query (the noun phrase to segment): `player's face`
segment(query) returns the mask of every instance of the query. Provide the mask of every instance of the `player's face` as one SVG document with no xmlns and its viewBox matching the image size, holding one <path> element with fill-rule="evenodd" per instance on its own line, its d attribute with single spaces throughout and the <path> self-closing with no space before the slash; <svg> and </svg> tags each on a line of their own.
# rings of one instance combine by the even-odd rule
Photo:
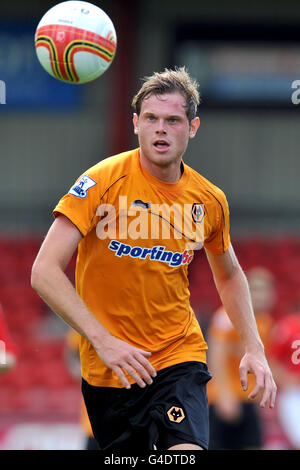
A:
<svg viewBox="0 0 300 470">
<path fill-rule="evenodd" d="M 141 161 L 149 167 L 153 166 L 165 168 L 178 166 L 187 147 L 189 139 L 195 136 L 200 123 L 199 118 L 195 118 L 190 123 L 187 117 L 185 107 L 185 99 L 183 95 L 177 92 L 160 95 L 151 95 L 142 102 L 140 115 L 134 114 L 133 120 L 135 133 L 138 135 L 141 152 Z"/>
</svg>

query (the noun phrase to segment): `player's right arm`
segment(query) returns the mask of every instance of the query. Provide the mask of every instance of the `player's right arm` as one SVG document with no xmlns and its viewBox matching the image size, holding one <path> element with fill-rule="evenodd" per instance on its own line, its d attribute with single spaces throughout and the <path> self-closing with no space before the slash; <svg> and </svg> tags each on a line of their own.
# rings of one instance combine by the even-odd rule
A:
<svg viewBox="0 0 300 470">
<path fill-rule="evenodd" d="M 31 279 L 32 286 L 52 310 L 93 345 L 99 356 L 107 366 L 113 370 L 127 389 L 131 387 L 124 373 L 125 370 L 136 382 L 140 387 L 144 387 L 146 383 L 152 383 L 151 377 L 155 376 L 155 370 L 147 359 L 151 353 L 134 347 L 110 334 L 98 320 L 87 308 L 65 273 L 65 270 L 82 238 L 81 232 L 66 216 L 60 215 L 54 221 L 42 245 L 32 268 Z"/>
</svg>

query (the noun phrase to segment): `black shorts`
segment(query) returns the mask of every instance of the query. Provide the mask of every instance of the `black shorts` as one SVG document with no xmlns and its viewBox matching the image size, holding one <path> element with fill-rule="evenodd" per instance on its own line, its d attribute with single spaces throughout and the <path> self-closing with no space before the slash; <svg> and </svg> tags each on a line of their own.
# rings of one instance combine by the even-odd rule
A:
<svg viewBox="0 0 300 470">
<path fill-rule="evenodd" d="M 211 377 L 204 363 L 191 361 L 183 363 L 166 368 L 158 372 L 151 385 L 141 388 L 136 384 L 131 385 L 131 389 L 91 386 L 83 379 L 82 384 L 82 391 L 93 432 L 101 450 L 135 452 L 146 452 L 154 449 L 165 450 L 174 445 L 184 443 L 194 443 L 207 450 L 209 438 L 209 419 L 206 386 Z"/>
<path fill-rule="evenodd" d="M 229 450 L 254 449 L 261 449 L 263 441 L 262 437 L 261 420 L 258 408 L 256 403 L 241 403 L 241 414 L 236 421 L 230 422 L 221 418 L 217 412 L 214 405 L 211 405 L 209 410 L 210 416 L 210 444 L 209 448 L 212 450 Z"/>
</svg>

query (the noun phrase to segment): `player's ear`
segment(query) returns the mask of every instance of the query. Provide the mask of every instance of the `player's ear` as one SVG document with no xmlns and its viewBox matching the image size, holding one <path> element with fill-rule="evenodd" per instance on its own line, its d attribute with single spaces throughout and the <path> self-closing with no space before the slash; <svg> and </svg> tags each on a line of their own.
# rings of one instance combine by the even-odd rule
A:
<svg viewBox="0 0 300 470">
<path fill-rule="evenodd" d="M 134 133 L 137 134 L 138 134 L 139 130 L 138 123 L 138 117 L 137 113 L 134 113 L 133 115 L 133 119 Z"/>
<path fill-rule="evenodd" d="M 190 127 L 190 133 L 189 137 L 192 138 L 194 138 L 200 125 L 200 119 L 199 117 L 195 117 L 195 118 L 191 120 Z"/>
</svg>

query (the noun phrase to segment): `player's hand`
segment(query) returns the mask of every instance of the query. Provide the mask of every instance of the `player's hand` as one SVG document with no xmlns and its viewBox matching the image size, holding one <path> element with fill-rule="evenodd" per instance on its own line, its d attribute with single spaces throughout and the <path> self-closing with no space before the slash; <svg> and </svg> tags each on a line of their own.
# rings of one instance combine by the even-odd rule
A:
<svg viewBox="0 0 300 470">
<path fill-rule="evenodd" d="M 152 377 L 156 377 L 156 372 L 154 368 L 147 358 L 151 356 L 151 352 L 148 352 L 130 345 L 124 341 L 117 338 L 109 334 L 102 342 L 101 346 L 96 349 L 99 356 L 108 367 L 113 370 L 123 384 L 125 388 L 129 389 L 131 386 L 124 372 L 126 372 L 143 389 L 148 383 L 149 385 L 153 382 Z"/>
<path fill-rule="evenodd" d="M 265 408 L 263 407 L 268 406 L 274 409 L 277 390 L 277 387 L 275 383 L 269 366 L 264 353 L 259 351 L 254 353 L 246 353 L 242 358 L 239 369 L 241 383 L 243 390 L 248 390 L 248 382 L 247 373 L 254 373 L 256 380 L 256 385 L 255 387 L 248 396 L 249 399 L 254 399 L 262 392 L 262 397 L 260 403 L 260 407 Z"/>
</svg>

